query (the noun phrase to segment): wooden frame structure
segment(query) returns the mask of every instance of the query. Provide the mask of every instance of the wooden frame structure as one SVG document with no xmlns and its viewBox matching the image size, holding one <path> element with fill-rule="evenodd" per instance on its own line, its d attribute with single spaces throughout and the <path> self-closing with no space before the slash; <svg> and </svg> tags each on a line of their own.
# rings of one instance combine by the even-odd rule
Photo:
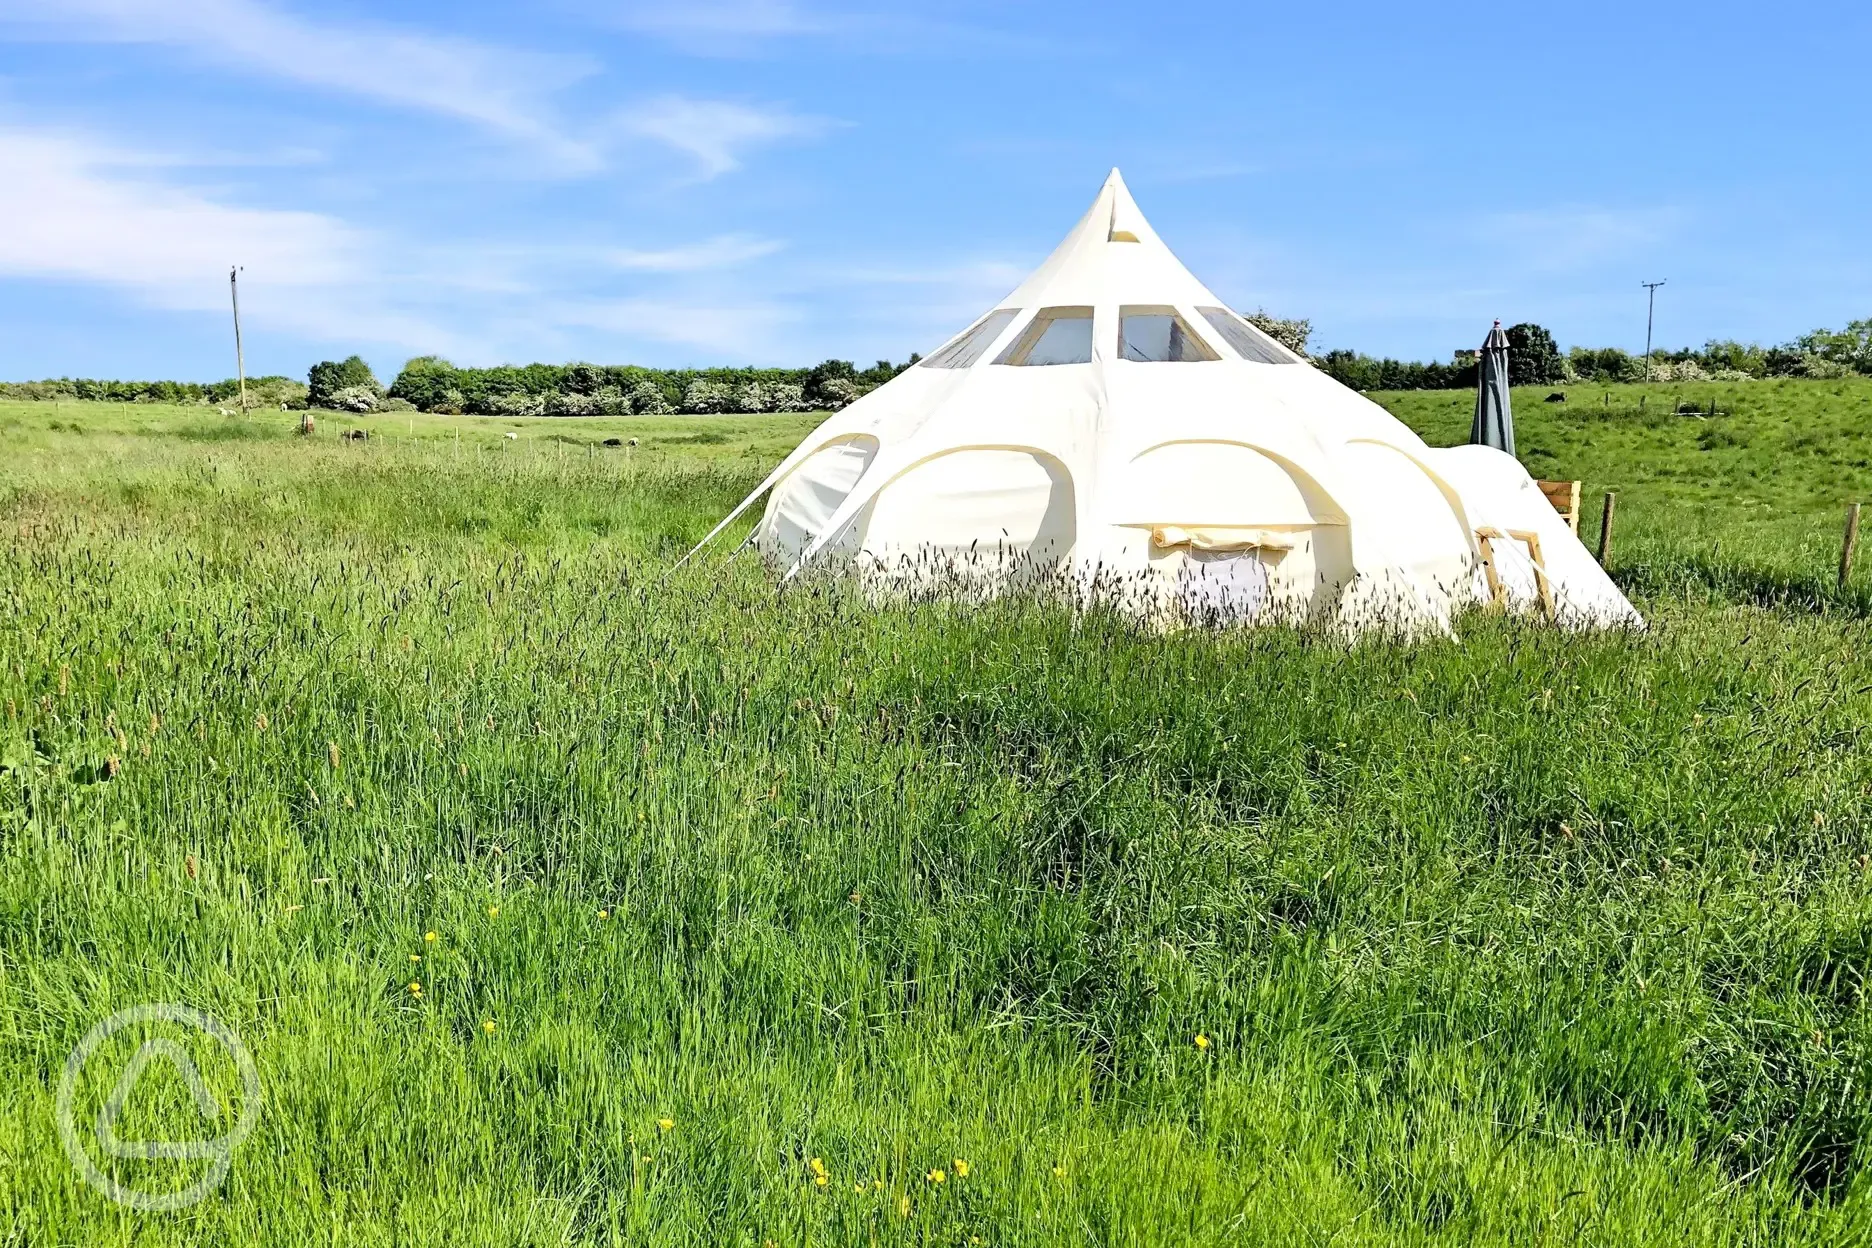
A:
<svg viewBox="0 0 1872 1248">
<path fill-rule="evenodd" d="M 1537 589 L 1543 609 L 1550 620 L 1556 618 L 1556 606 L 1551 584 L 1545 571 L 1540 538 L 1537 532 L 1525 530 L 1502 531 L 1491 526 L 1476 529 L 1476 538 L 1492 601 L 1497 606 L 1506 607 L 1506 593 L 1495 564 L 1493 542 L 1500 540 L 1515 540 L 1523 542 L 1528 548 L 1536 580 Z"/>
<path fill-rule="evenodd" d="M 1536 484 L 1549 502 L 1567 523 L 1577 537 L 1579 529 L 1579 517 L 1582 481 L 1559 481 L 1537 480 Z"/>
</svg>

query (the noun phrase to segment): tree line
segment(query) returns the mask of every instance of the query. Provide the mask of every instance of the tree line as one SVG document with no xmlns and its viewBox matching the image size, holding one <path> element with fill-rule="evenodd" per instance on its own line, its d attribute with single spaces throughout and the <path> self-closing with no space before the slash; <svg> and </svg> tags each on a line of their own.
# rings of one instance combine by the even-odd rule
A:
<svg viewBox="0 0 1872 1248">
<path fill-rule="evenodd" d="M 405 407 L 436 413 L 512 416 L 572 416 L 682 413 L 702 414 L 816 411 L 842 407 L 911 366 L 921 357 L 914 355 L 903 365 L 881 360 L 867 370 L 836 358 L 806 369 L 758 368 L 656 369 L 632 365 L 601 366 L 588 363 L 462 368 L 434 355 L 410 360 L 388 387 L 381 386 L 360 357 L 315 365 L 308 376 L 308 405 L 358 411 Z"/>
<path fill-rule="evenodd" d="M 1711 340 L 1699 349 L 1655 350 L 1650 358 L 1617 348 L 1574 347 L 1562 354 L 1549 331 L 1527 322 L 1508 328 L 1510 379 L 1513 385 L 1559 385 L 1571 382 L 1716 381 L 1737 382 L 1776 377 L 1831 379 L 1857 374 L 1872 375 L 1872 318 L 1849 323 L 1844 330 L 1817 329 L 1788 343 L 1769 347 L 1730 340 Z M 1313 358 L 1315 364 L 1341 382 L 1357 390 L 1466 389 L 1476 386 L 1478 366 L 1471 353 L 1461 353 L 1450 362 L 1418 362 L 1374 357 L 1350 350 L 1329 350 Z"/>
<path fill-rule="evenodd" d="M 357 411 L 403 410 L 500 416 L 754 413 L 836 410 L 894 377 L 920 359 L 915 353 L 903 364 L 880 360 L 867 369 L 833 358 L 810 368 L 737 368 L 669 369 L 582 363 L 467 368 L 433 355 L 412 358 L 386 387 L 360 356 L 315 364 L 304 383 L 282 375 L 249 378 L 245 386 L 250 406 Z M 1618 348 L 1575 347 L 1563 352 L 1548 329 L 1529 322 L 1508 328 L 1510 384 L 1529 386 L 1640 381 L 1740 381 L 1776 377 L 1828 379 L 1872 372 L 1872 319 L 1861 319 L 1839 330 L 1820 329 L 1772 347 L 1715 339 L 1698 349 L 1658 350 L 1649 359 Z M 1469 389 L 1478 384 L 1474 352 L 1462 352 L 1448 362 L 1402 361 L 1339 348 L 1309 355 L 1310 321 L 1282 319 L 1258 312 L 1248 318 L 1341 383 L 1358 390 Z M 239 403 L 240 385 L 234 378 L 212 383 L 61 378 L 0 384 L 0 398 L 220 405 Z"/>
</svg>

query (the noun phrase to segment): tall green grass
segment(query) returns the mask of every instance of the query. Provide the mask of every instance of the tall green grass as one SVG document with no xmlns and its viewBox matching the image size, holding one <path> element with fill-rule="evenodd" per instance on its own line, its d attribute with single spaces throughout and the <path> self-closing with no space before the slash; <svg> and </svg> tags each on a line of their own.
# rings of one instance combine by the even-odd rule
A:
<svg viewBox="0 0 1872 1248">
<path fill-rule="evenodd" d="M 587 424 L 389 426 L 361 448 L 284 433 L 207 440 L 101 413 L 73 433 L 29 412 L 4 434 L 18 451 L 1 470 L 0 1074 L 0 1243 L 673 1243 L 1850 1243 L 1865 1239 L 1872 750 L 1872 672 L 1864 614 L 1721 593 L 1645 595 L 1648 634 L 1582 638 L 1478 616 L 1447 643 L 1345 645 L 1291 632 L 1158 636 L 1016 600 L 982 608 L 872 609 L 826 584 L 780 593 L 748 563 L 714 559 L 665 579 L 673 557 L 756 482 L 788 428 L 614 421 L 635 450 L 552 443 Z M 171 999 L 209 1010 L 238 1029 L 260 1064 L 266 1108 L 220 1193 L 183 1215 L 127 1214 L 87 1188 L 60 1151 L 51 1100 L 65 1056 L 94 1022 L 122 1006 Z M 155 1095 L 132 1112 L 143 1135 L 184 1134 L 200 1121 L 185 1098 Z M 197 1169 L 132 1160 L 124 1177 L 181 1187 Z"/>
</svg>

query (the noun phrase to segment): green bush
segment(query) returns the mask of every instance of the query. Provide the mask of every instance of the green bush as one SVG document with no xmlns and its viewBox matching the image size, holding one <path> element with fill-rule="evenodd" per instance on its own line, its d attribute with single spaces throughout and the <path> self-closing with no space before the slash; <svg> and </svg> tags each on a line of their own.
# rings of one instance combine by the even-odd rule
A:
<svg viewBox="0 0 1872 1248">
<path fill-rule="evenodd" d="M 663 389 L 647 379 L 636 383 L 628 392 L 626 396 L 629 404 L 629 410 L 639 415 L 657 415 L 670 414 L 674 409 Z"/>
<path fill-rule="evenodd" d="M 1302 357 L 1307 356 L 1307 345 L 1311 332 L 1310 319 L 1285 319 L 1276 317 L 1258 308 L 1254 313 L 1247 315 L 1245 319 L 1279 343 Z"/>
<path fill-rule="evenodd" d="M 1509 350 L 1509 373 L 1511 386 L 1557 385 L 1564 381 L 1566 371 L 1562 356 L 1551 333 L 1543 327 L 1532 323 L 1519 323 L 1506 330 Z"/>
<path fill-rule="evenodd" d="M 314 365 L 308 373 L 308 400 L 313 407 L 328 408 L 340 406 L 338 396 L 343 392 L 363 389 L 370 391 L 374 399 L 382 396 L 383 390 L 368 365 L 360 356 L 353 355 L 340 362 L 324 361 Z"/>
<path fill-rule="evenodd" d="M 409 401 L 423 411 L 436 411 L 451 408 L 457 413 L 462 409 L 463 399 L 455 367 L 442 357 L 431 355 L 418 357 L 407 362 L 389 388 L 389 396 Z"/>
<path fill-rule="evenodd" d="M 362 385 L 346 386 L 325 396 L 325 401 L 317 405 L 324 408 L 361 413 L 367 413 L 378 409 L 382 397 L 374 387 Z"/>
<path fill-rule="evenodd" d="M 689 414 L 721 414 L 732 410 L 733 393 L 725 386 L 708 380 L 697 380 L 690 383 L 684 393 L 680 410 Z"/>
</svg>

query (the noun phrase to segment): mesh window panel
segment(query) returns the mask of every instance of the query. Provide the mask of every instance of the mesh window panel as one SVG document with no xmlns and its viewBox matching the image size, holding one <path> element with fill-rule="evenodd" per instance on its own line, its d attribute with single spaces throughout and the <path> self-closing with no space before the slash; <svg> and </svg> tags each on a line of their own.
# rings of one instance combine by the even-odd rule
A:
<svg viewBox="0 0 1872 1248">
<path fill-rule="evenodd" d="M 1126 309 L 1121 311 L 1120 358 L 1136 362 L 1189 362 L 1215 360 L 1219 358 L 1173 311 L 1154 308 Z"/>
<path fill-rule="evenodd" d="M 1043 308 L 1024 332 L 996 362 L 1001 364 L 1033 366 L 1085 363 L 1092 359 L 1093 323 L 1092 309 L 1085 307 Z"/>
<path fill-rule="evenodd" d="M 957 369 L 970 367 L 979 361 L 1018 314 L 1018 309 L 999 309 L 992 312 L 974 326 L 921 362 L 922 367 Z"/>
<path fill-rule="evenodd" d="M 1203 307 L 1196 309 L 1240 357 L 1247 361 L 1274 364 L 1291 364 L 1296 358 L 1264 333 L 1225 308 Z"/>
</svg>

